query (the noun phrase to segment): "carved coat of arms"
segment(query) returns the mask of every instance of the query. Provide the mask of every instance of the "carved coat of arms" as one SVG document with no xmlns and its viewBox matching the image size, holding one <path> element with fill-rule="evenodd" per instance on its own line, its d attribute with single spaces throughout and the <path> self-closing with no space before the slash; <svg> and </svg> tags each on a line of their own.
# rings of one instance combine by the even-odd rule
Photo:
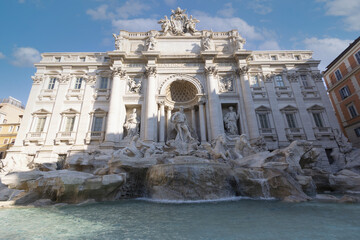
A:
<svg viewBox="0 0 360 240">
<path fill-rule="evenodd" d="M 186 11 L 178 7 L 176 10 L 172 10 L 172 13 L 169 20 L 167 16 L 164 16 L 164 19 L 160 19 L 158 23 L 162 24 L 162 30 L 164 35 L 168 32 L 175 35 L 181 35 L 185 33 L 190 33 L 192 34 L 196 32 L 196 28 L 195 30 L 196 24 L 200 21 L 190 16 L 190 19 L 186 13 L 185 14 Z"/>
</svg>

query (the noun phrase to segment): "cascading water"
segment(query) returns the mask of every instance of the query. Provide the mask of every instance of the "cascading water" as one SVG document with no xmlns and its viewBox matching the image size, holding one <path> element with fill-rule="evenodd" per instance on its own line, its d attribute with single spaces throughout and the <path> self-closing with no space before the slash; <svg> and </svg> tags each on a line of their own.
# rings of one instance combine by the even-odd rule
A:
<svg viewBox="0 0 360 240">
<path fill-rule="evenodd" d="M 268 182 L 268 181 L 264 176 L 262 171 L 251 171 L 248 173 L 252 176 L 249 179 L 260 184 L 261 186 L 263 197 L 264 199 L 268 199 L 271 198 L 270 189 Z"/>
</svg>

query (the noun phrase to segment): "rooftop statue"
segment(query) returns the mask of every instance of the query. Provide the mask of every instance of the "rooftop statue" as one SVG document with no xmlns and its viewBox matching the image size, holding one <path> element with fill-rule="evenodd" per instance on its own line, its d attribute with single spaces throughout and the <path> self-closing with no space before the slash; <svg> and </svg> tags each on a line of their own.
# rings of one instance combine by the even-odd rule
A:
<svg viewBox="0 0 360 240">
<path fill-rule="evenodd" d="M 189 19 L 188 15 L 184 12 L 186 12 L 186 10 L 182 10 L 179 6 L 176 10 L 172 10 L 172 15 L 171 13 L 170 19 L 166 16 L 164 16 L 164 19 L 159 20 L 157 23 L 162 24 L 162 28 L 163 34 L 169 33 L 175 35 L 182 35 L 186 33 L 190 33 L 193 34 L 197 31 L 196 28 L 196 23 L 197 23 L 201 22 L 195 18 L 191 15 Z"/>
</svg>

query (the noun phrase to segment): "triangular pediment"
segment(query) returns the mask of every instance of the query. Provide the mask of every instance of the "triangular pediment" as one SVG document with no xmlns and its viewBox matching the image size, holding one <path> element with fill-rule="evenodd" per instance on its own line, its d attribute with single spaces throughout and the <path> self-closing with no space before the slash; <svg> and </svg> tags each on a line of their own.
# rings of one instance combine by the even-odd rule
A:
<svg viewBox="0 0 360 240">
<path fill-rule="evenodd" d="M 319 105 L 316 104 L 306 109 L 309 111 L 320 111 L 324 110 L 324 107 L 323 107 Z"/>
<path fill-rule="evenodd" d="M 49 114 L 52 113 L 44 109 L 40 109 L 32 113 L 32 115 Z"/>
<path fill-rule="evenodd" d="M 287 105 L 287 106 L 279 110 L 282 111 L 297 111 L 299 110 L 295 107 L 291 105 Z"/>
<path fill-rule="evenodd" d="M 270 108 L 263 105 L 260 106 L 254 110 L 258 111 L 271 111 L 271 109 Z"/>
<path fill-rule="evenodd" d="M 66 110 L 61 113 L 62 114 L 79 114 L 80 112 L 72 108 L 70 108 Z"/>
</svg>

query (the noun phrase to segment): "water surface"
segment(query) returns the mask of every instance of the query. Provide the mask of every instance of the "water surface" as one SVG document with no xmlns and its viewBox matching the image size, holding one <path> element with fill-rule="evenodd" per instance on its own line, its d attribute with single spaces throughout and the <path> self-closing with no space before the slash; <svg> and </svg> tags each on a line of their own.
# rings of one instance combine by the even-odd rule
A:
<svg viewBox="0 0 360 240">
<path fill-rule="evenodd" d="M 266 201 L 244 200 L 217 202 L 195 203 L 159 203 L 140 200 L 124 200 L 116 202 L 99 203 L 80 206 L 73 206 L 42 208 L 32 208 L 0 209 L 0 239 L 142 239 L 260 239 L 324 239 L 328 240 L 335 239 L 360 239 L 360 204 L 336 204 L 311 202 L 307 203 L 285 203 L 277 201 Z"/>
</svg>

